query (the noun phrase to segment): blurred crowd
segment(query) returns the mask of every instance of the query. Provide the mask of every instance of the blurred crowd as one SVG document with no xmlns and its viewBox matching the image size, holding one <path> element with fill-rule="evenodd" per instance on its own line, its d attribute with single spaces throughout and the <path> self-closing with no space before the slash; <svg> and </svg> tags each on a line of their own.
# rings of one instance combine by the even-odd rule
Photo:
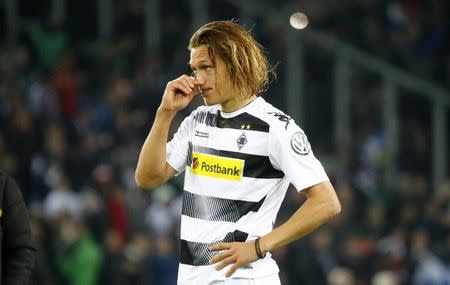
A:
<svg viewBox="0 0 450 285">
<path fill-rule="evenodd" d="M 14 177 L 22 189 L 31 217 L 32 228 L 38 250 L 38 260 L 34 278 L 35 284 L 106 285 L 157 284 L 175 284 L 178 261 L 178 241 L 183 177 L 179 175 L 155 191 L 144 191 L 135 187 L 134 170 L 140 148 L 149 130 L 166 82 L 185 72 L 189 54 L 186 49 L 192 20 L 187 1 L 161 1 L 161 48 L 144 48 L 144 18 L 141 0 L 117 1 L 116 20 L 111 38 L 98 42 L 91 26 L 97 23 L 92 20 L 91 1 L 69 1 L 73 6 L 64 23 L 52 17 L 45 11 L 35 15 L 33 5 L 21 7 L 23 23 L 18 44 L 13 47 L 0 44 L 0 169 Z M 431 187 L 431 162 L 430 113 L 425 102 L 413 96 L 400 100 L 400 146 L 396 161 L 399 169 L 394 183 L 386 183 L 388 150 L 382 128 L 381 100 L 383 93 L 379 78 L 356 68 L 351 81 L 352 136 L 339 160 L 330 142 L 332 134 L 332 74 L 328 67 L 333 65 L 332 58 L 315 49 L 309 49 L 306 64 L 307 123 L 298 122 L 305 130 L 319 159 L 323 161 L 336 188 L 343 210 L 339 216 L 313 234 L 273 253 L 280 266 L 282 284 L 399 284 L 450 284 L 450 182 L 443 183 L 435 192 Z M 443 86 L 450 87 L 450 42 L 449 3 L 442 1 L 347 0 L 343 1 L 261 1 L 268 5 L 305 9 L 316 27 L 380 58 Z M 270 61 L 279 64 L 278 78 L 265 95 L 266 99 L 284 110 L 283 38 L 277 26 L 262 15 L 254 19 L 253 34 L 267 48 Z M 238 18 L 238 8 L 226 0 L 209 5 L 210 20 Z M 289 190 L 278 218 L 278 224 L 287 219 L 303 201 L 302 195 Z M 344 159 L 350 172 L 343 179 L 337 180 L 334 172 Z M 177 117 L 171 133 L 186 115 L 201 102 L 197 101 Z"/>
</svg>

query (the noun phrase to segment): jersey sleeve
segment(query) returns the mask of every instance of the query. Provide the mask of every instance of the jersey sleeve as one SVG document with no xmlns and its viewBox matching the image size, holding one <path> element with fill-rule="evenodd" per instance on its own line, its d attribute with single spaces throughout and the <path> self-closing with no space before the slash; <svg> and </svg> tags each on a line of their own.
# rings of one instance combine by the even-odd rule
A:
<svg viewBox="0 0 450 285">
<path fill-rule="evenodd" d="M 296 188 L 299 191 L 320 183 L 329 179 L 321 163 L 314 155 L 307 137 L 303 130 L 292 121 L 288 126 L 275 124 L 270 126 L 269 149 L 269 157 L 274 167 L 282 171 Z"/>
<path fill-rule="evenodd" d="M 173 138 L 167 143 L 166 150 L 166 162 L 176 170 L 178 174 L 184 171 L 186 166 L 187 159 L 189 148 L 189 142 L 193 128 L 193 123 L 192 114 L 183 120 Z"/>
</svg>

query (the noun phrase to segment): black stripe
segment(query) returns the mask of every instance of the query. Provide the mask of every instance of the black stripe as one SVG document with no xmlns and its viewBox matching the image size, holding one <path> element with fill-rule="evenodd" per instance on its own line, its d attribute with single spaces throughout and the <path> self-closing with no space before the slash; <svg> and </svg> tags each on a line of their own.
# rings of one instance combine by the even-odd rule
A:
<svg viewBox="0 0 450 285">
<path fill-rule="evenodd" d="M 236 230 L 229 233 L 221 240 L 211 243 L 202 243 L 192 242 L 181 239 L 180 244 L 180 263 L 190 265 L 199 266 L 208 265 L 208 261 L 215 255 L 219 252 L 212 252 L 207 248 L 211 245 L 223 242 L 245 242 L 249 234 L 241 231 Z"/>
<path fill-rule="evenodd" d="M 264 132 L 269 132 L 269 124 L 255 116 L 251 115 L 247 113 L 243 113 L 231 118 L 225 118 L 221 115 L 219 110 L 215 113 L 211 113 L 207 111 L 201 111 L 194 114 L 193 119 L 199 123 L 214 127 L 221 128 L 241 129 L 257 131 Z"/>
<path fill-rule="evenodd" d="M 195 194 L 188 191 L 184 191 L 183 196 L 182 214 L 189 217 L 194 218 L 212 221 L 218 221 L 235 222 L 251 211 L 257 212 L 266 198 L 264 196 L 259 202 L 253 202 L 220 198 Z"/>
<path fill-rule="evenodd" d="M 244 160 L 245 162 L 243 174 L 244 177 L 263 178 L 283 178 L 284 174 L 283 172 L 274 168 L 270 161 L 269 157 L 260 155 L 249 154 L 215 149 L 206 147 L 193 145 L 189 141 L 189 145 L 187 161 L 187 166 L 191 167 L 192 161 L 192 152 L 194 152 L 218 156 L 239 159 Z"/>
<path fill-rule="evenodd" d="M 241 129 L 257 131 L 264 132 L 269 132 L 269 124 L 262 120 L 258 118 L 247 113 L 243 113 L 231 118 L 225 118 L 221 116 L 219 111 L 217 115 L 217 119 L 216 128 L 224 128 Z"/>
</svg>

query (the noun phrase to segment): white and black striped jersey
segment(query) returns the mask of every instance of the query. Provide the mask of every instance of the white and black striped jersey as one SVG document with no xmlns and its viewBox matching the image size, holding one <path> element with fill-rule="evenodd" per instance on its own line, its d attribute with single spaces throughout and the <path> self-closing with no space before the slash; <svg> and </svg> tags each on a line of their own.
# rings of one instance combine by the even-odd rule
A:
<svg viewBox="0 0 450 285">
<path fill-rule="evenodd" d="M 201 106 L 184 119 L 173 139 L 167 144 L 167 162 L 180 173 L 185 170 L 181 228 L 180 263 L 178 275 L 178 284 L 204 284 L 213 280 L 223 280 L 229 266 L 217 272 L 208 262 L 215 253 L 209 251 L 208 246 L 215 243 L 252 240 L 271 231 L 287 189 L 291 182 L 299 191 L 329 179 L 321 164 L 314 156 L 306 136 L 293 120 L 259 96 L 248 105 L 232 113 L 222 113 L 220 105 L 210 106 Z M 257 278 L 277 273 L 279 268 L 268 253 L 266 257 L 236 271 L 232 277 L 239 278 Z"/>
</svg>

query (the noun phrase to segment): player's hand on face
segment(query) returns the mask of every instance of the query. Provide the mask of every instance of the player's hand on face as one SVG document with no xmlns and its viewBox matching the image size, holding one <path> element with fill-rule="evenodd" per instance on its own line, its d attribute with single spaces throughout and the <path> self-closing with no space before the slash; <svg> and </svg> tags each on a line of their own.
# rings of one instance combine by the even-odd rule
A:
<svg viewBox="0 0 450 285">
<path fill-rule="evenodd" d="M 254 241 L 249 242 L 241 242 L 221 243 L 210 246 L 209 249 L 212 251 L 222 251 L 210 259 L 209 264 L 217 264 L 215 268 L 219 271 L 228 265 L 232 264 L 232 265 L 226 274 L 226 277 L 230 277 L 237 269 L 259 259 L 256 253 Z"/>
<path fill-rule="evenodd" d="M 164 92 L 161 104 L 161 108 L 168 111 L 178 111 L 184 109 L 192 100 L 194 96 L 198 94 L 199 87 L 205 83 L 200 80 L 189 75 L 182 75 L 176 79 L 169 82 L 166 87 Z"/>
</svg>

